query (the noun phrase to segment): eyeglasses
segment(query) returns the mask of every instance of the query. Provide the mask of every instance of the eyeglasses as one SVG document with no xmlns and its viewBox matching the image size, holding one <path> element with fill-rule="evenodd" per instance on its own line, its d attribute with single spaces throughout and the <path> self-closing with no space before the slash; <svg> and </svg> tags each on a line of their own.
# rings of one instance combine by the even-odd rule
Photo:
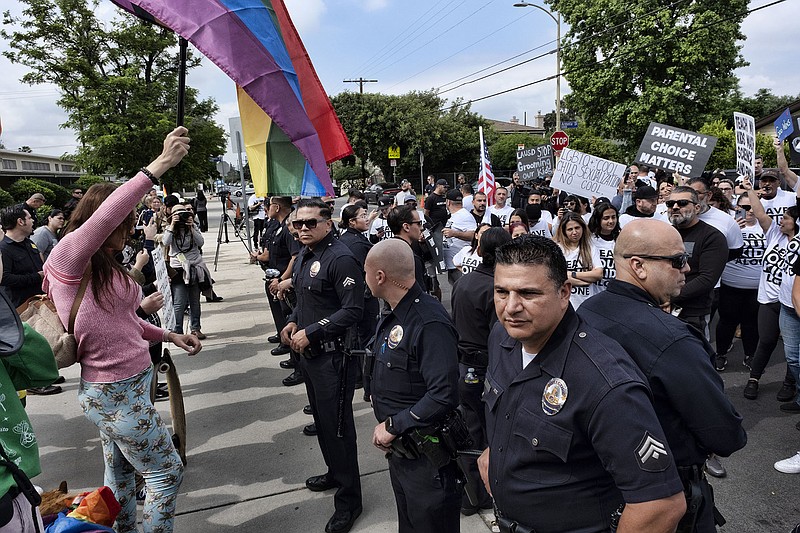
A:
<svg viewBox="0 0 800 533">
<path fill-rule="evenodd" d="M 736 206 L 746 211 L 750 211 L 752 207 L 752 205 L 744 204 L 740 204 Z"/>
<path fill-rule="evenodd" d="M 421 220 L 416 220 L 414 221 L 408 222 L 408 224 L 415 224 L 420 226 L 421 228 L 423 224 L 423 221 Z"/>
<path fill-rule="evenodd" d="M 623 257 L 627 259 L 634 257 L 645 259 L 659 260 L 670 261 L 672 267 L 679 270 L 683 269 L 686 265 L 690 256 L 689 254 L 684 252 L 685 253 L 676 254 L 668 256 L 658 255 L 632 254 L 624 254 Z"/>
<path fill-rule="evenodd" d="M 301 230 L 304 225 L 309 229 L 315 229 L 320 221 L 316 219 L 309 219 L 305 220 L 292 220 L 292 227 L 297 230 Z"/>
<path fill-rule="evenodd" d="M 685 199 L 679 200 L 668 200 L 664 202 L 667 208 L 671 209 L 677 204 L 681 208 L 688 206 L 690 204 L 696 204 L 698 203 L 691 200 Z"/>
<path fill-rule="evenodd" d="M 84 193 L 81 191 L 73 191 L 73 194 L 77 194 L 81 195 Z"/>
</svg>

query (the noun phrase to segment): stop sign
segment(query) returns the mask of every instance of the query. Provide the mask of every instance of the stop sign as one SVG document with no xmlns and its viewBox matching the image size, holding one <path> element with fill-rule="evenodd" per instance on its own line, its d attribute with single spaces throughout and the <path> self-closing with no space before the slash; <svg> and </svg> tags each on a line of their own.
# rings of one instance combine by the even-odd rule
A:
<svg viewBox="0 0 800 533">
<path fill-rule="evenodd" d="M 569 136 L 565 132 L 561 131 L 555 131 L 550 138 L 550 143 L 554 151 L 559 152 L 568 147 L 569 145 Z"/>
</svg>

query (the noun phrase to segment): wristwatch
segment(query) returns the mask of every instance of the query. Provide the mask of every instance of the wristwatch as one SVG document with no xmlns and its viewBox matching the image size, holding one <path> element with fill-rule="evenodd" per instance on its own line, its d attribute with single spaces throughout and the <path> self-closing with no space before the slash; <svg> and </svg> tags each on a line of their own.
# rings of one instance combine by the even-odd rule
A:
<svg viewBox="0 0 800 533">
<path fill-rule="evenodd" d="M 579 279 L 577 277 L 577 273 L 578 272 L 574 271 L 571 273 L 571 277 L 575 279 Z"/>
<path fill-rule="evenodd" d="M 385 428 L 387 432 L 391 434 L 396 436 L 400 433 L 394 428 L 392 418 L 390 415 L 385 421 Z"/>
</svg>

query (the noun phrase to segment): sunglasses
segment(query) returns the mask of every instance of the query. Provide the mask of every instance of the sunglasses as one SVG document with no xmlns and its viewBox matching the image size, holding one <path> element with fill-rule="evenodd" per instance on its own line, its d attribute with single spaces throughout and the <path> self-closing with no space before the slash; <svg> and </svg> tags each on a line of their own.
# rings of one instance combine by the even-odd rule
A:
<svg viewBox="0 0 800 533">
<path fill-rule="evenodd" d="M 752 205 L 745 204 L 742 204 L 737 206 L 737 207 L 742 209 L 745 211 L 750 211 L 752 207 Z"/>
<path fill-rule="evenodd" d="M 670 261 L 672 267 L 679 270 L 683 269 L 686 265 L 689 258 L 689 253 L 682 253 L 668 256 L 658 255 L 630 254 L 624 254 L 622 257 L 627 259 L 635 257 L 646 259 Z"/>
<path fill-rule="evenodd" d="M 333 207 L 335 206 L 335 201 L 327 201 L 329 202 L 325 202 L 328 206 Z"/>
<path fill-rule="evenodd" d="M 320 221 L 316 219 L 309 219 L 305 220 L 292 220 L 292 227 L 297 230 L 301 230 L 304 225 L 309 229 L 315 229 Z"/>
<path fill-rule="evenodd" d="M 691 200 L 685 199 L 679 200 L 668 200 L 664 202 L 667 208 L 671 209 L 677 204 L 681 208 L 688 206 L 690 204 L 696 204 L 698 203 Z M 643 257 L 645 256 L 640 256 Z"/>
<path fill-rule="evenodd" d="M 423 221 L 421 220 L 417 220 L 415 221 L 408 222 L 408 224 L 415 224 L 420 226 L 421 228 L 423 224 Z"/>
</svg>

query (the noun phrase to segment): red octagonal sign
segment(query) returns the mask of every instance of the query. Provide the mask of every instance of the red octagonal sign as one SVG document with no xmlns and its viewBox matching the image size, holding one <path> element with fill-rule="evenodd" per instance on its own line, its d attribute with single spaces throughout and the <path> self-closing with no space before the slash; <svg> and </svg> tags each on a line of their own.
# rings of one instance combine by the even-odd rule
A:
<svg viewBox="0 0 800 533">
<path fill-rule="evenodd" d="M 550 143 L 554 151 L 560 152 L 561 151 L 569 146 L 569 136 L 565 132 L 561 131 L 555 131 L 550 138 Z"/>
</svg>

